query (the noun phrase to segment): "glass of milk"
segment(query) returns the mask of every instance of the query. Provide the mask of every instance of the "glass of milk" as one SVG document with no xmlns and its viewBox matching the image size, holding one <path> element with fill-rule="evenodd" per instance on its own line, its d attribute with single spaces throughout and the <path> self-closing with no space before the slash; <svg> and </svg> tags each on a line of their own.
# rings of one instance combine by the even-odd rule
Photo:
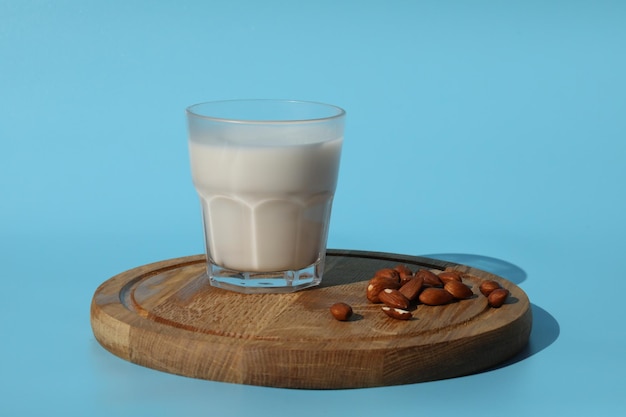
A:
<svg viewBox="0 0 626 417">
<path fill-rule="evenodd" d="M 345 111 L 337 106 L 311 102 L 280 100 L 230 100 L 201 103 L 187 107 L 190 159 L 193 182 L 201 203 L 207 259 L 207 274 L 213 286 L 245 293 L 287 293 L 318 285 L 322 279 L 332 202 L 337 182 L 343 138 Z"/>
</svg>

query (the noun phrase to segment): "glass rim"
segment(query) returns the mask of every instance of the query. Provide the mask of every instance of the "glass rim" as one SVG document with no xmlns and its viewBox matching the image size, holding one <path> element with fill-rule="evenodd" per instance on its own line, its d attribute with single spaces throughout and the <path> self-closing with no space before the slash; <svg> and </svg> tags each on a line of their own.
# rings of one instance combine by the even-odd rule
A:
<svg viewBox="0 0 626 417">
<path fill-rule="evenodd" d="M 226 100 L 217 100 L 200 102 L 189 106 L 185 109 L 188 116 L 192 116 L 211 121 L 223 123 L 244 124 L 298 124 L 305 123 L 326 122 L 335 119 L 339 119 L 345 116 L 346 112 L 342 107 L 321 102 L 301 100 L 283 99 L 228 99 Z M 213 104 L 219 104 L 238 103 L 250 102 L 249 103 L 255 102 L 259 103 L 263 102 L 300 104 L 313 105 L 322 108 L 334 109 L 335 113 L 331 115 L 323 117 L 300 118 L 286 119 L 255 119 L 235 118 L 211 116 L 206 114 L 202 114 L 194 110 L 202 106 Z"/>
</svg>

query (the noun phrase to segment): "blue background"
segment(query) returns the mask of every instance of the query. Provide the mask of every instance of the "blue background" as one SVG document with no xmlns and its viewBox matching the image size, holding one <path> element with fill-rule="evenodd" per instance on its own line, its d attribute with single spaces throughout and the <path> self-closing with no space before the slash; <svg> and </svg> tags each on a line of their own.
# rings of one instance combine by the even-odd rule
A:
<svg viewBox="0 0 626 417">
<path fill-rule="evenodd" d="M 62 1 L 0 1 L 0 416 L 80 415 L 153 416 L 196 415 L 325 416 L 405 414 L 509 416 L 550 415 L 626 415 L 626 340 L 624 321 L 626 230 L 626 1 L 276 1 Z M 115 274 L 146 263 L 203 252 L 199 205 L 189 175 L 184 107 L 200 101 L 234 98 L 285 98 L 330 102 L 348 111 L 345 145 L 329 240 L 329 247 L 432 256 L 468 264 L 502 275 L 524 289 L 533 303 L 534 325 L 529 348 L 505 366 L 471 376 L 407 386 L 337 391 L 297 391 L 202 381 L 157 372 L 121 360 L 99 347 L 89 325 L 89 301 L 98 285 Z"/>
</svg>

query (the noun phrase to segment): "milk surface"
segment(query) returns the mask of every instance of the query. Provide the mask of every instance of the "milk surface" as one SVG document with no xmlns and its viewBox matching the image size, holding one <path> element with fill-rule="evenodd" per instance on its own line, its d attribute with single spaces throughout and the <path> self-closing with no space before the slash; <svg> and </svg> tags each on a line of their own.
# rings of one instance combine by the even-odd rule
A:
<svg viewBox="0 0 626 417">
<path fill-rule="evenodd" d="M 203 212 L 208 254 L 216 264 L 229 269 L 252 272 L 276 271 L 301 269 L 316 262 L 321 252 L 325 249 L 332 202 L 337 180 L 342 141 L 342 137 L 328 141 L 296 145 L 282 144 L 259 146 L 249 144 L 213 143 L 191 139 L 189 143 L 193 182 L 201 200 Z"/>
</svg>

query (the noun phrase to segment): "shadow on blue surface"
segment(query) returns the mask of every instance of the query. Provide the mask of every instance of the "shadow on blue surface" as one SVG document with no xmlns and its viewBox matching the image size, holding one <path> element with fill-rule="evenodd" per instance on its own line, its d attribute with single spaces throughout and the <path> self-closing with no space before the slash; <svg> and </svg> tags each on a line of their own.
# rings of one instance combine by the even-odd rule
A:
<svg viewBox="0 0 626 417">
<path fill-rule="evenodd" d="M 560 327 L 557 321 L 550 313 L 538 306 L 531 303 L 531 308 L 533 319 L 533 323 L 528 345 L 521 351 L 513 357 L 483 372 L 501 368 L 521 361 L 541 351 L 549 346 L 558 339 L 560 332 Z M 516 284 L 517 285 L 526 280 L 527 276 L 525 271 L 521 268 L 509 262 L 495 258 L 485 256 L 469 254 L 449 253 L 447 254 L 441 254 L 419 255 L 430 258 L 452 262 L 477 268 L 500 276 Z"/>
</svg>

